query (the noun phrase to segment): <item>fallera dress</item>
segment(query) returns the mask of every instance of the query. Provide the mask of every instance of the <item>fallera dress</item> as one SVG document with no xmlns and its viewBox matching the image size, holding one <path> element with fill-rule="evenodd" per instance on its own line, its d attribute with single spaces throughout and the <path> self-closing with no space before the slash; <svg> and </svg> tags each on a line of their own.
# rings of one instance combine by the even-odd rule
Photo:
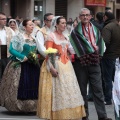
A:
<svg viewBox="0 0 120 120">
<path fill-rule="evenodd" d="M 26 62 L 22 62 L 25 56 L 27 57 L 30 51 L 36 50 L 36 41 L 34 40 L 24 39 L 23 35 L 19 34 L 12 38 L 9 50 L 11 54 L 11 60 L 8 64 L 4 72 L 0 87 L 0 102 L 1 106 L 5 107 L 7 110 L 17 112 L 35 112 L 37 107 L 38 91 L 39 78 L 40 70 L 39 66 L 34 64 L 27 61 Z M 21 65 L 20 63 L 17 67 L 13 66 L 16 61 L 21 61 Z"/>
<path fill-rule="evenodd" d="M 55 57 L 55 68 L 57 69 L 58 73 L 58 77 L 52 77 L 52 76 L 49 70 L 48 60 L 46 59 L 43 63 L 41 69 L 40 78 L 38 100 L 37 111 L 37 115 L 39 118 L 52 119 L 78 119 L 83 117 L 86 115 L 84 107 L 84 103 L 78 83 L 76 78 L 75 73 L 70 60 L 67 54 L 67 52 L 69 45 L 69 40 L 65 38 L 61 40 L 58 40 L 56 35 L 55 33 L 51 33 L 49 38 L 46 42 L 46 48 L 50 48 L 49 47 L 57 49 L 60 55 L 60 56 Z"/>
</svg>

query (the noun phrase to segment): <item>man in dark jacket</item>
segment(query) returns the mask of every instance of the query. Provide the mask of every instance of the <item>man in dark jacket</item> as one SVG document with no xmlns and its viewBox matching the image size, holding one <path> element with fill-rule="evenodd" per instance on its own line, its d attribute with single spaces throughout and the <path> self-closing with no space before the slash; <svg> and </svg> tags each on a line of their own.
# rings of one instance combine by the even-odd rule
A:
<svg viewBox="0 0 120 120">
<path fill-rule="evenodd" d="M 104 40 L 106 47 L 105 53 L 104 53 L 102 61 L 103 68 L 103 72 L 105 83 L 105 104 L 108 105 L 112 104 L 112 81 L 114 80 L 115 66 L 115 62 L 117 57 L 120 57 L 120 27 L 115 19 L 114 14 L 111 12 L 105 12 L 104 18 L 105 24 L 104 22 L 104 27 L 102 31 L 102 36 Z"/>
</svg>

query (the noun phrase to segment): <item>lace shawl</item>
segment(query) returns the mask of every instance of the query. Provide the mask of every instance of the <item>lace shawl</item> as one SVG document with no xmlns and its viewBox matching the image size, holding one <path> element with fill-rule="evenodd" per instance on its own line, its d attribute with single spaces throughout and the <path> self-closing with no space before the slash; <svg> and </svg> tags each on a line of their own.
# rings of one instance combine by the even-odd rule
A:
<svg viewBox="0 0 120 120">
<path fill-rule="evenodd" d="M 18 52 L 22 52 L 23 50 L 23 46 L 25 42 L 23 35 L 20 33 L 19 33 L 15 36 L 13 36 L 11 40 L 13 49 L 17 50 Z"/>
</svg>

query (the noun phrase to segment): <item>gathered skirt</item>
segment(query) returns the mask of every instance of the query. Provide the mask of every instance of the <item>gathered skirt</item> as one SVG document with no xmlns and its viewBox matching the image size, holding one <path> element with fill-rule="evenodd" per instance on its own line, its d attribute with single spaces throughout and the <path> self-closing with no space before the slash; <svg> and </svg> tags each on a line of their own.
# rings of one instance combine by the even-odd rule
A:
<svg viewBox="0 0 120 120">
<path fill-rule="evenodd" d="M 52 119 L 78 119 L 86 116 L 84 105 L 83 97 L 82 97 L 81 93 L 74 70 L 73 69 L 71 62 L 69 61 L 65 64 L 58 60 L 56 62 L 56 68 L 58 72 L 58 77 L 52 77 L 51 73 L 47 70 L 47 65 L 46 60 L 45 60 L 42 65 L 41 69 L 40 78 L 39 89 L 38 100 L 37 111 L 37 115 L 39 118 Z"/>
<path fill-rule="evenodd" d="M 14 68 L 13 65 L 13 61 L 10 61 L 7 66 L 4 72 L 0 86 L 0 102 L 1 106 L 5 107 L 7 110 L 17 112 L 35 112 L 37 107 L 38 91 L 39 80 L 40 68 L 37 66 L 28 62 L 25 62 L 21 63 L 19 67 Z"/>
</svg>

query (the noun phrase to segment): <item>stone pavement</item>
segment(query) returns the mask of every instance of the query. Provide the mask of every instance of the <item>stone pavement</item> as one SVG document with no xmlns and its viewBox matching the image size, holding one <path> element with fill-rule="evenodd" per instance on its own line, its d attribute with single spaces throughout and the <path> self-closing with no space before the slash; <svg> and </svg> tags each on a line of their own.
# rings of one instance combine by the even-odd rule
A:
<svg viewBox="0 0 120 120">
<path fill-rule="evenodd" d="M 43 119 L 39 119 L 35 114 L 29 114 L 17 113 L 13 113 L 8 111 L 3 107 L 0 106 L 0 120 L 41 120 Z M 93 102 L 89 102 L 89 113 L 90 111 L 89 119 L 92 120 L 99 120 L 97 118 L 97 114 L 95 109 L 94 104 Z M 110 117 L 114 120 L 115 120 L 114 115 L 114 106 L 112 105 L 106 105 L 106 109 L 107 111 L 108 117 Z"/>
<path fill-rule="evenodd" d="M 98 120 L 96 110 L 93 102 L 89 102 L 89 120 Z M 114 105 L 106 105 L 107 116 L 111 118 L 113 119 L 111 120 L 115 120 L 114 113 Z"/>
</svg>

